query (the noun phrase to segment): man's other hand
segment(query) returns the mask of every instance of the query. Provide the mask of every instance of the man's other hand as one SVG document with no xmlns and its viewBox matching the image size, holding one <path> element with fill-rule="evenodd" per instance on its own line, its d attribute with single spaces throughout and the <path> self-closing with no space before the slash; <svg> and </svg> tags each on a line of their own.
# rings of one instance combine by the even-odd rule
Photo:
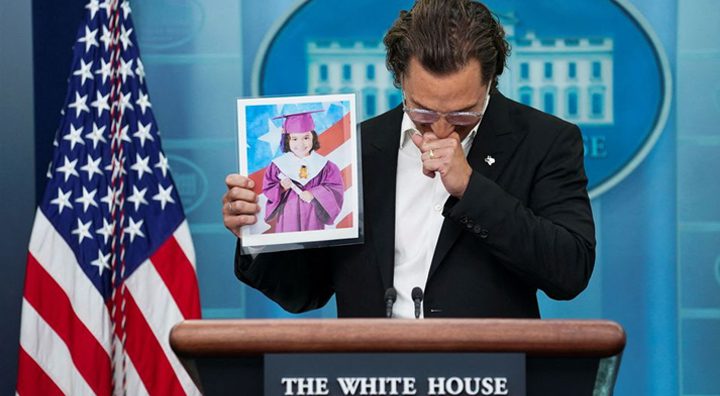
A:
<svg viewBox="0 0 720 396">
<path fill-rule="evenodd" d="M 256 215 L 260 210 L 257 200 L 257 194 L 252 190 L 254 183 L 251 179 L 237 174 L 231 174 L 226 177 L 225 182 L 227 186 L 227 191 L 222 198 L 222 211 L 224 226 L 239 238 L 241 236 L 240 227 L 256 223 L 257 219 Z"/>
</svg>

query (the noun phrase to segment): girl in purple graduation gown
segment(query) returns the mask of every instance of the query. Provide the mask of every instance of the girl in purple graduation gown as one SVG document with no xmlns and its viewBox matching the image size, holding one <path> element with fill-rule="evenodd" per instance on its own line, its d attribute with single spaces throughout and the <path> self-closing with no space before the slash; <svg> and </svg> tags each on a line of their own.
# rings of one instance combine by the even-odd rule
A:
<svg viewBox="0 0 720 396">
<path fill-rule="evenodd" d="M 282 150 L 284 154 L 274 159 L 265 171 L 263 182 L 263 193 L 267 197 L 265 221 L 276 220 L 274 232 L 286 232 L 316 230 L 323 230 L 326 225 L 332 225 L 340 212 L 344 195 L 344 187 L 340 171 L 336 165 L 316 152 L 319 147 L 318 138 L 310 111 L 276 117 L 283 118 Z"/>
</svg>

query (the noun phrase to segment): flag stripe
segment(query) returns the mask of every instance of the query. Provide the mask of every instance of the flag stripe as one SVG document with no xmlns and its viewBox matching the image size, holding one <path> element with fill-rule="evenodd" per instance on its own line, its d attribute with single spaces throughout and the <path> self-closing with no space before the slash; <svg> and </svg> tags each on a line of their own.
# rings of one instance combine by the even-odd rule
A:
<svg viewBox="0 0 720 396">
<path fill-rule="evenodd" d="M 350 138 L 350 113 L 348 113 L 339 121 L 318 136 L 320 147 L 317 151 L 318 154 L 325 156 L 329 155 L 332 151 Z"/>
<path fill-rule="evenodd" d="M 78 265 L 73 252 L 66 242 L 44 215 L 39 208 L 36 214 L 29 246 L 29 252 L 63 290 L 69 298 L 76 315 L 85 325 L 103 347 L 109 356 L 111 334 L 110 327 L 110 316 L 102 296 Z"/>
<path fill-rule="evenodd" d="M 72 361 L 72 358 L 67 346 L 64 342 L 42 318 L 28 301 L 23 298 L 21 335 L 20 346 L 27 354 L 60 389 L 64 394 L 73 395 L 94 395 L 93 391 L 82 376 L 78 372 Z M 35 380 L 19 368 L 19 382 L 27 380 Z M 20 367 L 24 370 L 28 366 Z"/>
<path fill-rule="evenodd" d="M 177 306 L 182 313 L 182 319 L 194 319 L 200 317 L 200 304 L 198 296 L 198 286 L 194 268 L 185 255 L 182 249 L 174 237 L 169 237 L 151 257 L 150 260 L 154 266 L 165 285 L 168 289 Z"/>
<path fill-rule="evenodd" d="M 263 182 L 264 175 L 267 168 L 268 167 L 265 167 L 255 172 L 248 176 L 254 183 L 253 191 L 257 194 L 262 194 Z"/>
<path fill-rule="evenodd" d="M 196 394 L 197 390 L 193 382 L 174 353 L 168 342 L 171 328 L 167 323 L 177 323 L 183 320 L 183 315 L 178 307 L 174 302 L 172 295 L 154 265 L 148 262 L 139 267 L 137 273 L 127 280 L 127 286 L 156 340 L 164 341 L 159 343 L 170 364 L 175 371 L 187 394 Z M 156 308 L 153 302 L 166 301 L 162 310 Z"/>
<path fill-rule="evenodd" d="M 19 354 L 18 371 L 24 376 L 18 379 L 17 394 L 22 396 L 45 395 L 43 396 L 63 395 L 62 391 L 45 372 L 25 351 L 22 347 L 19 350 Z"/>
<path fill-rule="evenodd" d="M 128 355 L 132 361 L 145 387 L 150 394 L 159 395 L 182 395 L 186 394 L 156 337 L 151 330 L 135 300 L 130 292 L 125 291 L 125 309 L 127 320 L 125 328 L 127 339 L 125 346 Z M 165 309 L 161 302 L 155 301 L 151 302 Z"/>
<path fill-rule="evenodd" d="M 65 343 L 69 348 L 72 360 L 80 373 L 92 388 L 97 395 L 106 395 L 110 393 L 110 359 L 103 347 L 97 341 L 84 324 L 76 315 L 69 299 L 63 290 L 35 259 L 30 253 L 27 262 L 25 292 L 25 298 L 45 321 Z"/>
<path fill-rule="evenodd" d="M 336 219 L 338 223 L 348 215 L 353 213 L 352 211 L 356 205 L 356 186 L 350 186 L 345 192 L 345 199 L 343 203 L 342 207 Z"/>
<path fill-rule="evenodd" d="M 352 160 L 353 156 L 352 150 L 354 146 L 353 142 L 348 140 L 339 146 L 331 153 L 327 155 L 327 160 L 331 161 L 337 165 L 341 169 L 350 165 Z"/>
<path fill-rule="evenodd" d="M 126 387 L 124 393 L 122 390 L 122 383 L 120 382 L 116 383 L 114 395 L 121 395 L 144 396 L 149 394 L 145 388 L 131 359 L 125 355 L 127 357 L 125 367 Z M 122 365 L 117 363 L 116 368 L 118 374 L 117 378 L 121 378 L 122 374 Z M 116 350 L 120 350 L 121 347 L 117 338 L 115 338 Z"/>
<path fill-rule="evenodd" d="M 351 228 L 353 224 L 353 215 L 354 214 L 350 213 L 348 215 L 343 218 L 336 224 L 336 228 Z"/>
<path fill-rule="evenodd" d="M 352 169 L 351 165 L 348 165 L 348 166 L 342 169 L 341 174 L 345 190 L 346 192 L 352 185 Z"/>
<path fill-rule="evenodd" d="M 184 252 L 185 256 L 193 267 L 196 268 L 196 257 L 191 237 L 190 229 L 187 220 L 184 220 L 180 225 L 175 231 L 173 235 L 181 248 Z"/>
</svg>

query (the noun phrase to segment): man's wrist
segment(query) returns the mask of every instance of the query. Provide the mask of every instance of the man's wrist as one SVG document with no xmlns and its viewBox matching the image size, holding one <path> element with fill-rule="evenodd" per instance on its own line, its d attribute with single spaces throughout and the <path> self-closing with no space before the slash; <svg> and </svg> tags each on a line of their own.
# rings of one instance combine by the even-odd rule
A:
<svg viewBox="0 0 720 396">
<path fill-rule="evenodd" d="M 463 171 L 464 175 L 460 177 L 462 181 L 457 191 L 450 194 L 458 199 L 462 198 L 469 184 L 470 179 L 473 171 L 469 164 L 465 164 L 467 165 Z"/>
</svg>

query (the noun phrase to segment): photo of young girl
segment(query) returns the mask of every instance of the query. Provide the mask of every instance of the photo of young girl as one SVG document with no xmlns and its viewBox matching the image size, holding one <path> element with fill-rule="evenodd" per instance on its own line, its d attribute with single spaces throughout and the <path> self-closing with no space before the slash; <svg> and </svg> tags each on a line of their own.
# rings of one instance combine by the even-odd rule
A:
<svg viewBox="0 0 720 396">
<path fill-rule="evenodd" d="M 284 119 L 283 124 L 281 148 L 284 154 L 272 160 L 265 172 L 262 191 L 267 198 L 265 217 L 266 222 L 276 220 L 274 232 L 286 232 L 316 230 L 323 230 L 325 225 L 333 224 L 342 207 L 344 192 L 343 181 L 338 166 L 315 151 L 320 148 L 318 137 L 312 116 L 317 110 L 273 117 L 277 119 Z"/>
<path fill-rule="evenodd" d="M 362 239 L 361 181 L 359 177 L 359 146 L 354 94 L 323 95 L 238 99 L 238 172 L 253 181 L 253 187 L 260 210 L 255 217 L 256 221 L 241 228 L 243 253 L 286 250 L 342 244 L 360 243 Z"/>
</svg>

